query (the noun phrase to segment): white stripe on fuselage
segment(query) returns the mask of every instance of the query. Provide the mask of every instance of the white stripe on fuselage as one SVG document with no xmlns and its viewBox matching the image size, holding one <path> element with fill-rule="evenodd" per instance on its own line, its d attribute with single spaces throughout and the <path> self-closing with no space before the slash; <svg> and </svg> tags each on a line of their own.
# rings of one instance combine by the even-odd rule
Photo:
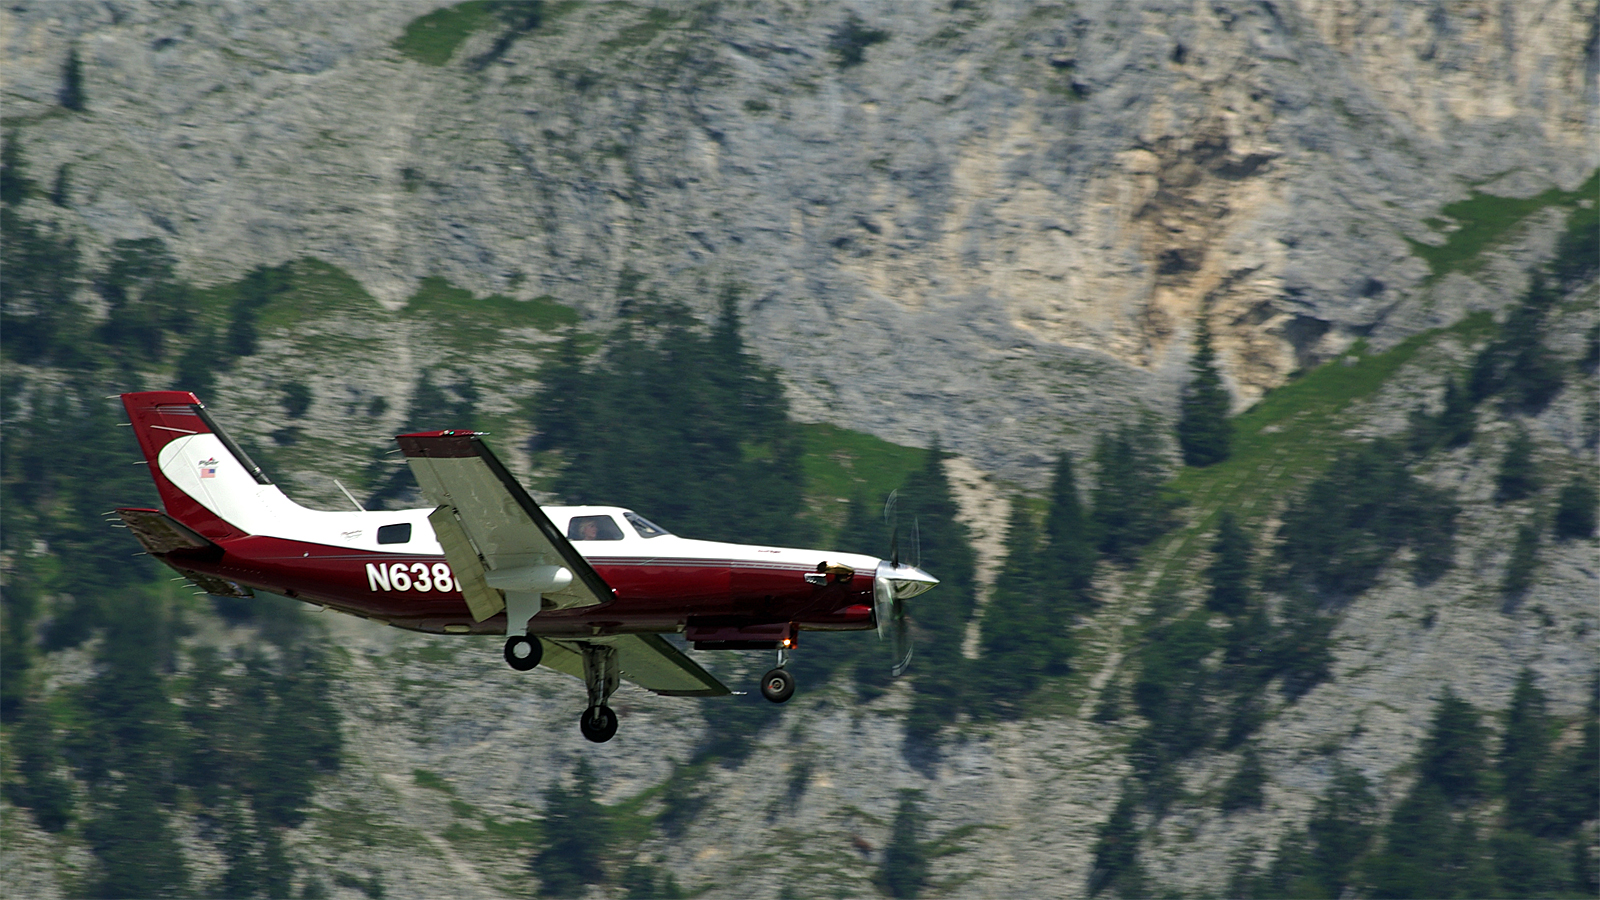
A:
<svg viewBox="0 0 1600 900">
<path fill-rule="evenodd" d="M 444 555 L 427 518 L 432 509 L 384 511 L 326 511 L 304 508 L 287 497 L 277 486 L 258 484 L 213 433 L 178 438 L 163 447 L 157 461 L 162 474 L 174 485 L 223 520 L 249 534 L 322 545 L 341 549 L 418 556 Z M 541 507 L 563 533 L 572 517 L 580 515 L 610 515 L 625 536 L 622 540 L 571 542 L 586 559 L 602 565 L 615 558 L 616 564 L 727 565 L 736 568 L 789 568 L 814 570 L 819 561 L 842 564 L 860 571 L 873 571 L 879 560 L 866 555 L 707 541 L 664 535 L 647 539 L 638 536 L 618 506 Z M 382 525 L 411 524 L 411 541 L 379 545 L 377 531 Z M 201 464 L 214 461 L 215 475 L 201 478 Z"/>
</svg>

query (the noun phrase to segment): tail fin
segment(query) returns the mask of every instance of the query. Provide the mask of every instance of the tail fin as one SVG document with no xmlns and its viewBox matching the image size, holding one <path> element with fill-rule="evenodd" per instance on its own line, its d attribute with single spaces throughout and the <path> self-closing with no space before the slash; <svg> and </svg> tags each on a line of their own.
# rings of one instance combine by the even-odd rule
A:
<svg viewBox="0 0 1600 900">
<path fill-rule="evenodd" d="M 263 488 L 280 497 L 270 480 L 239 446 L 220 429 L 194 393 L 179 391 L 125 393 L 120 395 L 167 512 L 176 521 L 211 541 L 240 537 L 249 533 L 239 526 L 251 518 L 250 513 L 261 504 Z"/>
</svg>

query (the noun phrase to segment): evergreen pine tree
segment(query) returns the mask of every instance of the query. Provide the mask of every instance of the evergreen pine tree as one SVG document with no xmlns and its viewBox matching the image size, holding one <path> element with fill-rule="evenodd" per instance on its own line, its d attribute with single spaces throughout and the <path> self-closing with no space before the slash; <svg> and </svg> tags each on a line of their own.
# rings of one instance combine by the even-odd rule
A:
<svg viewBox="0 0 1600 900">
<path fill-rule="evenodd" d="M 10 207 L 22 203 L 33 188 L 33 182 L 26 177 L 26 163 L 20 146 L 18 133 L 14 130 L 3 134 L 3 144 L 0 148 L 0 204 Z M 9 232 L 14 220 L 14 212 L 7 210 L 7 228 Z"/>
<path fill-rule="evenodd" d="M 1475 360 L 1469 380 L 1469 395 L 1475 403 L 1499 393 L 1507 410 L 1531 414 L 1538 414 L 1562 387 L 1564 378 L 1559 360 L 1546 350 L 1542 344 L 1545 315 L 1558 298 L 1555 289 L 1542 277 L 1535 277 L 1523 299 L 1511 312 L 1497 339 L 1486 345 Z"/>
<path fill-rule="evenodd" d="M 1319 801 L 1307 826 L 1307 833 L 1310 844 L 1310 877 L 1327 891 L 1323 896 L 1339 897 L 1352 880 L 1356 863 L 1367 850 L 1375 831 L 1371 821 L 1376 812 L 1376 802 L 1366 778 L 1358 772 L 1343 765 L 1336 765 L 1333 778 L 1326 793 Z"/>
<path fill-rule="evenodd" d="M 10 763 L 15 769 L 18 780 L 5 786 L 6 797 L 15 805 L 29 809 L 39 827 L 50 833 L 60 832 L 71 822 L 74 804 L 71 782 L 56 770 L 62 758 L 60 745 L 55 734 L 55 722 L 48 706 L 36 699 L 23 709 L 19 722 L 9 722 Z"/>
<path fill-rule="evenodd" d="M 1093 605 L 1092 589 L 1096 552 L 1090 524 L 1080 501 L 1072 457 L 1063 450 L 1057 461 L 1049 495 L 1049 508 L 1045 519 L 1044 542 L 1038 553 L 1042 589 L 1048 615 L 1060 624 L 1062 638 L 1069 636 L 1072 615 L 1090 612 Z"/>
<path fill-rule="evenodd" d="M 541 385 L 532 403 L 530 414 L 536 427 L 534 449 L 543 450 L 573 446 L 578 443 L 585 430 L 585 423 L 591 418 L 590 393 L 584 390 L 588 378 L 584 370 L 584 355 L 579 333 L 574 328 L 557 344 L 553 358 L 541 368 L 539 374 Z"/>
<path fill-rule="evenodd" d="M 961 651 L 968 619 L 975 605 L 975 579 L 976 557 L 970 544 L 966 527 L 959 521 L 957 507 L 943 466 L 943 453 L 937 444 L 928 451 L 923 466 L 908 477 L 899 494 L 899 518 L 902 559 L 914 561 L 915 550 L 907 536 L 914 530 L 919 533 L 923 565 L 942 581 L 938 588 L 914 599 L 909 608 L 916 645 L 913 686 L 915 694 L 905 729 L 908 742 L 929 744 L 942 726 L 952 722 L 965 703 L 968 664 Z"/>
<path fill-rule="evenodd" d="M 1055 661 L 1052 657 L 1061 649 L 1053 638 L 1060 623 L 1051 621 L 1040 599 L 1039 565 L 1037 559 L 1038 532 L 1031 513 L 1019 497 L 1013 499 L 1006 542 L 1007 556 L 982 619 L 983 670 L 990 697 L 1004 715 L 1014 718 L 1021 713 L 1020 701 L 1037 687 L 1041 676 Z"/>
<path fill-rule="evenodd" d="M 581 757 L 573 773 L 570 790 L 553 781 L 545 795 L 545 825 L 543 846 L 533 859 L 531 869 L 540 878 L 542 895 L 552 897 L 576 897 L 584 894 L 587 885 L 604 883 L 605 877 L 602 862 L 609 849 L 612 830 L 607 810 L 594 799 L 595 773 L 586 758 Z"/>
<path fill-rule="evenodd" d="M 71 197 L 70 164 L 61 164 L 58 168 L 50 191 L 50 199 L 55 206 L 63 208 L 69 207 Z"/>
<path fill-rule="evenodd" d="M 61 106 L 71 111 L 80 112 L 85 109 L 85 95 L 82 82 L 82 69 L 77 47 L 69 48 L 69 53 L 63 67 L 63 78 L 59 98 Z"/>
<path fill-rule="evenodd" d="M 1590 681 L 1589 696 L 1581 726 L 1581 739 L 1566 748 L 1556 761 L 1543 793 L 1551 799 L 1550 815 L 1545 828 L 1547 835 L 1568 836 L 1582 824 L 1600 818 L 1600 767 L 1600 674 Z M 1593 878 L 1595 861 L 1587 856 L 1582 868 L 1589 872 L 1584 877 Z M 1580 840 L 1581 853 L 1587 854 L 1587 841 Z"/>
<path fill-rule="evenodd" d="M 1228 417 L 1230 401 L 1217 370 L 1207 322 L 1202 318 L 1197 332 L 1195 352 L 1190 364 L 1191 378 L 1182 393 L 1177 433 L 1185 464 L 1192 466 L 1208 466 L 1227 459 L 1231 451 L 1232 424 Z"/>
<path fill-rule="evenodd" d="M 1524 523 L 1519 528 L 1503 576 L 1500 587 L 1508 612 L 1532 585 L 1534 573 L 1537 567 L 1539 541 L 1541 529 L 1531 523 Z"/>
<path fill-rule="evenodd" d="M 1167 531 L 1173 524 L 1171 512 L 1178 502 L 1164 487 L 1166 479 L 1159 451 L 1159 437 L 1149 421 L 1120 427 L 1114 434 L 1102 434 L 1095 449 L 1096 484 L 1092 493 L 1093 503 L 1090 515 L 1100 552 L 1122 565 L 1130 565 L 1136 560 L 1138 550 Z"/>
<path fill-rule="evenodd" d="M 169 765 L 175 746 L 175 709 L 167 699 L 162 669 L 171 658 L 172 640 L 168 612 L 141 591 L 115 597 L 107 609 L 108 631 L 99 651 L 99 672 L 84 691 L 84 711 L 97 725 L 95 742 L 85 745 L 80 772 L 88 783 L 95 814 L 84 824 L 84 834 L 101 867 L 100 879 L 92 894 L 102 897 L 176 897 L 188 892 L 188 874 L 179 845 L 169 826 L 166 806 L 177 800 Z"/>
<path fill-rule="evenodd" d="M 1216 540 L 1213 546 L 1213 560 L 1206 570 L 1210 591 L 1207 601 L 1208 608 L 1233 617 L 1244 612 L 1250 598 L 1249 580 L 1251 547 L 1249 539 L 1230 510 L 1225 510 L 1220 514 Z"/>
<path fill-rule="evenodd" d="M 1505 718 L 1501 750 L 1497 761 L 1501 777 L 1501 789 L 1505 799 L 1506 819 L 1509 827 L 1532 833 L 1537 832 L 1544 816 L 1541 778 L 1549 750 L 1549 726 L 1544 692 L 1535 685 L 1532 671 L 1526 668 L 1519 673 Z"/>
<path fill-rule="evenodd" d="M 1553 520 L 1554 532 L 1558 539 L 1585 539 L 1595 535 L 1597 523 L 1597 509 L 1600 505 L 1600 495 L 1593 482 L 1579 476 L 1574 476 L 1560 492 L 1556 511 Z"/>
<path fill-rule="evenodd" d="M 926 846 L 921 839 L 922 814 L 914 791 L 903 791 L 893 821 L 890 840 L 885 849 L 878 880 L 888 895 L 895 898 L 915 898 L 921 895 L 928 876 L 928 856 Z"/>
<path fill-rule="evenodd" d="M 1482 794 L 1482 774 L 1488 760 L 1484 729 L 1478 712 L 1447 688 L 1435 709 L 1429 733 L 1424 742 L 1419 761 L 1419 774 L 1421 779 L 1436 786 L 1446 799 L 1458 803 L 1477 799 Z"/>
<path fill-rule="evenodd" d="M 1463 446 L 1470 442 L 1474 434 L 1476 422 L 1475 413 L 1468 393 L 1465 389 L 1458 387 L 1456 380 L 1452 378 L 1447 380 L 1442 409 L 1437 420 L 1437 432 L 1445 447 L 1452 448 Z"/>
<path fill-rule="evenodd" d="M 1115 890 L 1120 896 L 1135 897 L 1143 895 L 1143 870 L 1138 856 L 1141 834 L 1136 825 L 1137 797 L 1131 785 L 1125 783 L 1120 796 L 1108 820 L 1098 828 L 1093 853 L 1093 863 L 1087 885 L 1089 896 L 1095 896 L 1109 889 Z"/>
<path fill-rule="evenodd" d="M 1406 469 L 1403 457 L 1391 442 L 1379 439 L 1338 457 L 1325 473 L 1289 502 L 1283 514 L 1276 556 L 1282 565 L 1277 577 L 1278 586 L 1285 591 L 1304 592 L 1323 601 L 1344 602 L 1369 588 L 1398 547 L 1410 545 L 1415 551 L 1413 573 L 1420 583 L 1434 579 L 1453 563 L 1455 522 L 1459 510 L 1448 493 L 1420 482 Z"/>
<path fill-rule="evenodd" d="M 1264 799 L 1262 787 L 1265 780 L 1265 772 L 1254 744 L 1246 744 L 1237 770 L 1224 786 L 1221 801 L 1221 808 L 1228 812 L 1245 808 L 1260 808 Z"/>
<path fill-rule="evenodd" d="M 1497 501 L 1519 500 L 1531 495 L 1539 489 L 1540 481 L 1533 458 L 1533 441 L 1526 429 L 1519 427 L 1508 443 L 1497 478 Z"/>
</svg>

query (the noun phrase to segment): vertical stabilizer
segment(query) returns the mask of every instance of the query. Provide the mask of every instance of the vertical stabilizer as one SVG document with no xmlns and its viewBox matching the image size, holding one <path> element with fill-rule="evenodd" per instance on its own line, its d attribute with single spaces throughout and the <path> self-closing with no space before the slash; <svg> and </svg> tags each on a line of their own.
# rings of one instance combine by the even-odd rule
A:
<svg viewBox="0 0 1600 900">
<path fill-rule="evenodd" d="M 262 504 L 262 488 L 270 489 L 271 482 L 243 450 L 220 429 L 193 393 L 180 391 L 124 393 L 121 398 L 168 515 L 210 541 L 242 537 L 248 532 L 238 524 L 250 520 L 250 513 Z"/>
</svg>

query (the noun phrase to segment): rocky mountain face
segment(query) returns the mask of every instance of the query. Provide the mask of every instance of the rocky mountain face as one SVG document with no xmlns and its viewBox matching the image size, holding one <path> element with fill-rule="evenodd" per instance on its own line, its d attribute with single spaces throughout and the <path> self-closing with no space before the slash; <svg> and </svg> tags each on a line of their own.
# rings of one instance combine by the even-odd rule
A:
<svg viewBox="0 0 1600 900">
<path fill-rule="evenodd" d="M 312 257 L 348 273 L 378 304 L 365 312 L 325 309 L 301 329 L 265 329 L 258 364 L 220 377 L 218 406 L 265 409 L 285 372 L 316 387 L 306 429 L 377 439 L 407 411 L 352 417 L 372 396 L 404 397 L 424 362 L 448 357 L 477 380 L 488 415 L 509 415 L 535 384 L 543 330 L 503 331 L 482 343 L 445 338 L 406 310 L 421 278 L 442 277 L 473 292 L 575 307 L 585 329 L 604 329 L 628 300 L 655 291 L 709 316 L 720 289 L 738 285 L 751 348 L 782 371 L 796 415 L 919 447 L 941 441 L 988 580 L 997 567 L 1009 491 L 1041 489 L 1057 451 L 1086 454 L 1099 431 L 1148 411 L 1171 418 L 1199 320 L 1207 322 L 1240 410 L 1315 364 L 1400 348 L 1406 339 L 1515 302 L 1553 248 L 1571 207 L 1535 201 L 1578 188 L 1600 162 L 1595 5 L 1575 0 L 1511 4 L 546 4 L 536 22 L 477 18 L 454 39 L 407 43 L 438 3 L 213 4 L 17 3 L 3 8 L 5 140 L 22 146 L 37 178 L 61 175 L 62 201 L 29 200 L 27 213 L 77 236 L 90 264 L 116 239 L 160 236 L 195 283 L 231 282 L 252 268 Z M 1085 891 L 1096 833 L 1117 799 L 1134 725 L 1093 721 L 1101 694 L 1126 683 L 1139 621 L 1158 603 L 1197 603 L 1211 499 L 1197 499 L 1183 536 L 1156 545 L 1133 571 L 1101 567 L 1102 608 L 1081 622 L 1079 672 L 1051 689 L 1043 712 L 1015 722 L 961 722 L 934 766 L 914 767 L 903 755 L 904 683 L 864 704 L 848 684 L 806 685 L 745 761 L 695 772 L 696 815 L 682 834 L 642 837 L 637 855 L 711 897 L 870 896 L 902 789 L 922 791 L 935 884 L 948 896 L 1077 896 Z M 1268 785 L 1261 810 L 1225 814 L 1200 800 L 1148 825 L 1141 858 L 1155 883 L 1180 894 L 1222 891 L 1240 858 L 1266 859 L 1287 827 L 1305 821 L 1338 760 L 1367 774 L 1387 806 L 1403 793 L 1433 704 L 1446 685 L 1482 710 L 1505 708 L 1518 670 L 1533 667 L 1559 715 L 1578 715 L 1596 662 L 1596 545 L 1588 540 L 1544 547 L 1533 588 L 1513 606 L 1498 591 L 1518 525 L 1548 516 L 1549 497 L 1498 503 L 1494 472 L 1516 428 L 1529 428 L 1549 485 L 1594 469 L 1592 372 L 1526 422 L 1485 414 L 1473 443 L 1433 457 L 1420 477 L 1454 492 L 1463 510 L 1453 571 L 1422 588 L 1397 567 L 1341 612 L 1332 678 L 1292 705 L 1278 700 L 1260 738 Z M 515 836 L 581 754 L 594 762 L 603 802 L 651 815 L 707 728 L 695 702 L 620 691 L 621 737 L 594 747 L 572 725 L 582 686 L 505 670 L 493 641 L 425 638 L 331 615 L 349 762 L 289 843 L 338 896 L 527 896 L 528 847 Z M 1344 439 L 1400 435 L 1417 404 L 1431 408 L 1485 342 L 1475 331 L 1436 331 L 1408 351 L 1376 389 L 1333 411 L 1327 433 Z M 59 896 L 90 863 L 82 847 L 47 836 L 6 806 L 3 881 L 17 896 Z M 1566 294 L 1547 331 L 1564 365 L 1583 357 L 1600 296 L 1591 282 Z M 1217 496 L 1247 496 L 1260 528 L 1275 527 L 1289 462 L 1265 461 Z M 331 477 L 367 464 L 358 447 L 295 470 L 301 493 L 334 503 Z M 1183 790 L 1207 798 L 1238 768 L 1237 754 L 1210 752 L 1183 763 Z M 1446 212 L 1482 195 L 1528 201 L 1497 218 Z M 73 53 L 81 64 L 82 111 L 62 108 L 63 74 Z M 83 650 L 49 658 L 51 683 L 82 679 Z M 192 826 L 184 841 L 199 874 L 223 866 Z M 190 639 L 232 647 L 250 635 L 214 622 Z M 263 439 L 272 423 L 240 423 Z"/>
<path fill-rule="evenodd" d="M 395 48 L 410 23 L 439 4 L 328 3 L 292 12 L 272 5 L 18 4 L 6 9 L 6 120 L 43 172 L 69 165 L 71 206 L 58 214 L 98 247 L 124 237 L 163 237 L 197 281 L 230 280 L 255 265 L 314 255 L 346 270 L 386 304 L 402 304 L 422 276 L 439 275 L 480 294 L 551 295 L 599 321 L 614 313 L 621 284 L 689 299 L 709 311 L 714 285 L 743 284 L 754 346 L 784 369 L 799 413 L 921 446 L 933 439 L 1028 483 L 1044 448 L 1088 445 L 1071 424 L 1141 408 L 1169 410 L 1198 315 L 1210 318 L 1228 377 L 1241 405 L 1362 335 L 1391 340 L 1505 296 L 1434 283 L 1407 241 L 1438 244 L 1449 226 L 1429 218 L 1473 188 L 1516 197 L 1575 187 L 1598 164 L 1593 4 L 1553 0 L 1526 4 L 1050 4 L 661 6 L 549 4 L 537 26 L 513 33 L 497 22 L 468 32 L 442 66 L 422 63 Z M 63 66 L 72 48 L 81 59 L 85 112 L 60 115 Z"/>
</svg>

